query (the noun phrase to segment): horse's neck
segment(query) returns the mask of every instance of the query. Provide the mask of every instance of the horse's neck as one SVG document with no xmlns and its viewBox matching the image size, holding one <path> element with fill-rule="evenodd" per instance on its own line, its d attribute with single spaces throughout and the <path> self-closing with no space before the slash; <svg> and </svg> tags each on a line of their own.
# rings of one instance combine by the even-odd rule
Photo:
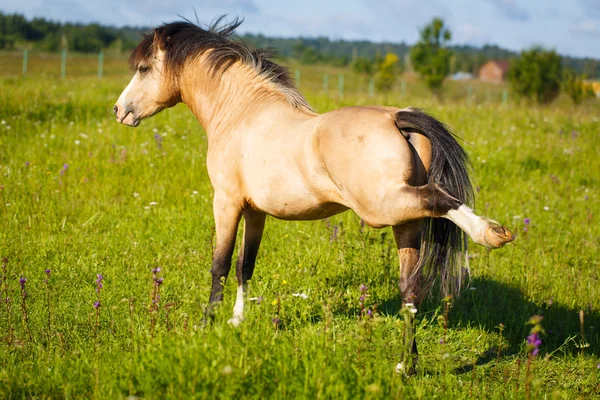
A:
<svg viewBox="0 0 600 400">
<path fill-rule="evenodd" d="M 235 127 L 243 126 L 259 116 L 271 112 L 273 119 L 297 117 L 301 118 L 315 115 L 307 110 L 295 108 L 286 100 L 285 95 L 278 90 L 275 85 L 253 74 L 249 67 L 234 65 L 225 72 L 213 75 L 208 71 L 198 67 L 189 73 L 183 74 L 183 78 L 180 83 L 183 100 L 194 114 L 210 136 L 225 131 L 235 131 Z"/>
</svg>

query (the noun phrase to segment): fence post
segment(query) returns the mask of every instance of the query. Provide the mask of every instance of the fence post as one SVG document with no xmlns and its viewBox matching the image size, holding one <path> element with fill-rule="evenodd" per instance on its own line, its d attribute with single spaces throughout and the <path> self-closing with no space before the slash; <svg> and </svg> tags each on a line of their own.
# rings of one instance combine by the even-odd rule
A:
<svg viewBox="0 0 600 400">
<path fill-rule="evenodd" d="M 374 96 L 375 92 L 375 84 L 374 79 L 372 76 L 369 81 L 369 96 L 372 97 Z"/>
<path fill-rule="evenodd" d="M 338 95 L 341 99 L 343 97 L 344 91 L 344 75 L 341 75 L 341 73 L 338 77 Z"/>
<path fill-rule="evenodd" d="M 98 79 L 102 79 L 103 75 L 103 63 L 104 57 L 103 52 L 101 49 L 98 56 Z"/>
<path fill-rule="evenodd" d="M 66 48 L 63 48 L 62 52 L 61 63 L 61 78 L 64 79 L 66 75 L 66 62 L 67 52 Z"/>
<path fill-rule="evenodd" d="M 24 49 L 23 52 L 23 65 L 22 67 L 23 77 L 25 77 L 27 73 L 28 55 L 28 49 Z"/>
<path fill-rule="evenodd" d="M 323 75 L 323 87 L 324 91 L 328 92 L 329 81 L 329 77 L 327 73 Z"/>
<path fill-rule="evenodd" d="M 300 69 L 297 68 L 295 71 L 295 82 L 297 87 L 301 86 L 300 85 L 301 74 Z"/>
</svg>

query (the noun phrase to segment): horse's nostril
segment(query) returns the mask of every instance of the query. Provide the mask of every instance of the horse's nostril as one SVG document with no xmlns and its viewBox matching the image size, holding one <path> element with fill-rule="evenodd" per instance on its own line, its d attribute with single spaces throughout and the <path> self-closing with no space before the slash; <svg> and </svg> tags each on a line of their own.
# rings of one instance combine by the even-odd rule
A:
<svg viewBox="0 0 600 400">
<path fill-rule="evenodd" d="M 118 106 L 116 105 L 113 107 L 113 111 L 115 114 L 118 113 Z"/>
</svg>

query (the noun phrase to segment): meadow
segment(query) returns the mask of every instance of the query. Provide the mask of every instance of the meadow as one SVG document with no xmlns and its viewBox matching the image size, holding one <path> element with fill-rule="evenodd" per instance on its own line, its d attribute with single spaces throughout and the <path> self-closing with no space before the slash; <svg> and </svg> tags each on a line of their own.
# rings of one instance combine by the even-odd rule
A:
<svg viewBox="0 0 600 400">
<path fill-rule="evenodd" d="M 443 100 L 433 99 L 414 77 L 403 77 L 392 93 L 369 96 L 367 80 L 341 68 L 289 65 L 300 70 L 300 88 L 319 113 L 352 104 L 383 104 L 421 107 L 450 126 L 461 137 L 472 161 L 472 178 L 476 192 L 476 211 L 506 224 L 518 237 L 514 243 L 493 252 L 470 243 L 470 277 L 461 295 L 444 301 L 434 292 L 415 314 L 420 355 L 417 374 L 408 378 L 394 369 L 403 356 L 404 321 L 399 313 L 398 262 L 391 229 L 376 230 L 364 227 L 352 212 L 315 222 L 283 222 L 269 217 L 249 295 L 246 321 L 236 329 L 228 325 L 235 297 L 235 273 L 227 284 L 224 304 L 211 326 L 201 324 L 210 289 L 210 262 L 213 245 L 212 193 L 205 166 L 207 145 L 204 131 L 185 106 L 179 105 L 143 122 L 136 130 L 115 123 L 111 108 L 130 78 L 124 58 L 107 60 L 103 79 L 96 78 L 95 57 L 73 56 L 67 65 L 67 77 L 61 80 L 58 54 L 31 58 L 27 78 L 21 76 L 20 53 L 1 53 L 0 62 L 0 284 L 0 398 L 188 399 L 231 398 L 424 398 L 529 398 L 584 399 L 600 397 L 600 228 L 600 102 L 592 99 L 575 108 L 564 96 L 547 108 L 502 98 L 503 86 L 449 82 Z M 531 357 L 526 341 L 532 327 L 526 323 L 535 315 L 543 316 L 540 352 Z M 339 73 L 346 75 L 343 97 L 337 91 Z M 323 73 L 331 75 L 327 91 L 323 87 Z M 361 285 L 366 285 L 366 300 L 361 304 Z"/>
</svg>

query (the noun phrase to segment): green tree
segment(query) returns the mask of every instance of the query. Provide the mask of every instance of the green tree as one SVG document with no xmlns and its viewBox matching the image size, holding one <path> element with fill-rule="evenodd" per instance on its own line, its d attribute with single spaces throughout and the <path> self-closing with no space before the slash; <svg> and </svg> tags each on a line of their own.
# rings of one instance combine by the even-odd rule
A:
<svg viewBox="0 0 600 400">
<path fill-rule="evenodd" d="M 399 58 L 396 54 L 392 53 L 387 53 L 380 65 L 376 77 L 376 83 L 378 90 L 386 93 L 390 91 L 395 83 L 398 72 L 398 64 Z"/>
<path fill-rule="evenodd" d="M 420 33 L 420 39 L 418 43 L 413 46 L 410 52 L 411 61 L 414 69 L 434 93 L 438 94 L 441 89 L 444 80 L 450 71 L 450 62 L 452 53 L 449 49 L 445 47 L 451 39 L 451 33 L 445 25 L 443 20 L 439 18 L 434 18 L 431 23 L 423 28 Z"/>
<path fill-rule="evenodd" d="M 554 100 L 560 93 L 562 74 L 562 70 L 561 57 L 554 50 L 548 51 L 540 47 L 535 47 L 531 49 L 523 51 L 518 59 L 513 61 L 509 70 L 509 79 L 513 90 L 519 95 L 526 98 L 534 100 L 541 104 L 548 104 Z"/>
</svg>

